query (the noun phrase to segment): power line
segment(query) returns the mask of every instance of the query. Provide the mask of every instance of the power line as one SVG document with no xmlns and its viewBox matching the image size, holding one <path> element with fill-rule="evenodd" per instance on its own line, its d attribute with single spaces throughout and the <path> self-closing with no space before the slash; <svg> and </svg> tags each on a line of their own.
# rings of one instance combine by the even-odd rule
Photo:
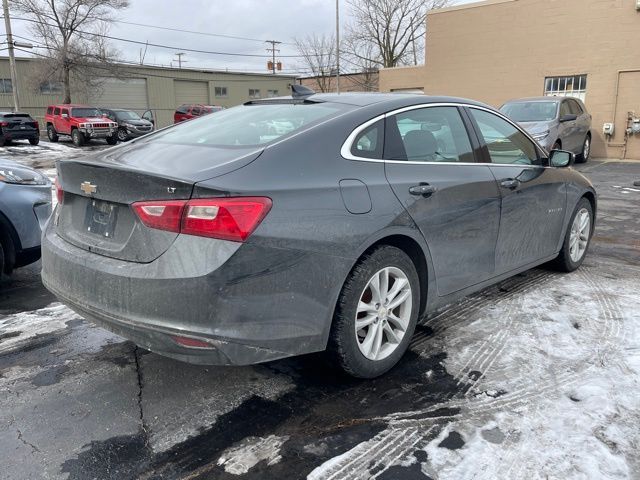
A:
<svg viewBox="0 0 640 480">
<path fill-rule="evenodd" d="M 269 58 L 269 55 L 257 54 L 247 54 L 231 52 L 208 51 L 206 50 L 192 49 L 175 46 L 145 42 L 130 39 L 91 32 L 76 30 L 76 32 L 80 34 L 94 36 L 129 43 L 141 45 L 147 45 L 152 47 L 168 49 L 176 51 L 180 51 L 204 54 L 228 56 L 241 57 L 264 58 Z M 13 17 L 14 20 L 19 20 L 57 28 L 59 27 L 53 24 L 23 17 Z M 284 55 L 281 57 L 290 58 L 303 58 L 303 55 Z"/>
</svg>

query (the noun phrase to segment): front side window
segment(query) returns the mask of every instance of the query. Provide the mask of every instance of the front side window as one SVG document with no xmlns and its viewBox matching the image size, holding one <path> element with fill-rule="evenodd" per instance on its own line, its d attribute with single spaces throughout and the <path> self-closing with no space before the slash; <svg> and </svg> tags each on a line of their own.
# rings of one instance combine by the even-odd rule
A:
<svg viewBox="0 0 640 480">
<path fill-rule="evenodd" d="M 189 106 L 187 105 L 181 105 L 176 109 L 176 113 L 181 114 L 187 114 L 188 112 Z"/>
<path fill-rule="evenodd" d="M 215 97 L 220 98 L 226 98 L 228 95 L 227 91 L 227 87 L 215 87 Z"/>
<path fill-rule="evenodd" d="M 400 160 L 430 162 L 461 162 L 468 163 L 475 162 L 467 131 L 456 107 L 424 107 L 389 116 L 386 121 L 384 158 L 388 160 Z"/>
<path fill-rule="evenodd" d="M 66 109 L 62 109 L 61 112 L 62 115 L 67 115 L 67 116 L 69 115 L 69 111 Z"/>
<path fill-rule="evenodd" d="M 191 114 L 197 116 L 201 115 L 201 107 L 193 107 L 191 110 Z"/>
<path fill-rule="evenodd" d="M 492 113 L 474 108 L 469 108 L 470 111 L 478 126 L 482 138 L 490 154 L 491 163 L 498 164 L 507 164 L 540 165 L 541 161 L 538 157 L 537 150 L 533 142 L 524 134 L 509 122 Z"/>
</svg>

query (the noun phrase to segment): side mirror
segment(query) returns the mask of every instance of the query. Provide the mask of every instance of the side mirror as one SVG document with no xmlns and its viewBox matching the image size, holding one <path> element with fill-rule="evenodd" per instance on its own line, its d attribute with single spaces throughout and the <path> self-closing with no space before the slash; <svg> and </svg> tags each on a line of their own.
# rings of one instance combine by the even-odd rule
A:
<svg viewBox="0 0 640 480">
<path fill-rule="evenodd" d="M 578 116 L 574 114 L 568 114 L 561 117 L 560 117 L 559 121 L 562 123 L 566 122 L 573 121 L 577 120 Z"/>
<path fill-rule="evenodd" d="M 63 118 L 69 118 L 69 115 L 65 113 L 62 113 L 61 116 Z"/>
<path fill-rule="evenodd" d="M 568 167 L 574 164 L 575 160 L 575 156 L 572 152 L 561 150 L 554 150 L 550 152 L 549 160 L 550 166 L 560 168 Z"/>
</svg>

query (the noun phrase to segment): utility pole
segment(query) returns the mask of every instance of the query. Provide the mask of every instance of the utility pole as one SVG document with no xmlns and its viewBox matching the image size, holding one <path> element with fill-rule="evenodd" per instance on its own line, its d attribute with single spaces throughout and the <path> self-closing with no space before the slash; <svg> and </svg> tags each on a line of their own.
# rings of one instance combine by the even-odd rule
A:
<svg viewBox="0 0 640 480">
<path fill-rule="evenodd" d="M 8 52 L 9 53 L 10 69 L 14 106 L 16 113 L 19 109 L 19 99 L 18 92 L 17 75 L 15 57 L 14 46 L 9 13 L 8 0 L 3 0 L 3 5 L 5 24 L 7 36 Z"/>
<path fill-rule="evenodd" d="M 187 63 L 187 61 L 183 61 L 182 58 L 185 54 L 184 52 L 178 52 L 175 54 L 178 58 L 177 59 L 179 68 L 181 69 L 182 67 L 182 62 Z"/>
<path fill-rule="evenodd" d="M 281 44 L 282 42 L 274 40 L 268 40 L 264 42 L 266 43 L 270 43 L 271 44 L 271 48 L 267 48 L 266 50 L 272 54 L 272 74 L 274 74 L 275 76 L 276 70 L 276 52 L 280 53 L 280 49 L 276 49 L 276 45 Z"/>
<path fill-rule="evenodd" d="M 336 0 L 336 82 L 337 86 L 336 90 L 339 95 L 340 92 L 340 34 L 339 11 L 339 0 Z"/>
</svg>

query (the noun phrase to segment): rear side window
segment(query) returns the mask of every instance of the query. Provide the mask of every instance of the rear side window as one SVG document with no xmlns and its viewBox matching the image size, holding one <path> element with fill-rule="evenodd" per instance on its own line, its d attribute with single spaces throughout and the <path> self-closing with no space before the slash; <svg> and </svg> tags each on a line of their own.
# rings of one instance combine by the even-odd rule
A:
<svg viewBox="0 0 640 480">
<path fill-rule="evenodd" d="M 55 116 L 56 115 L 60 115 L 60 108 L 56 107 L 54 111 Z"/>
<path fill-rule="evenodd" d="M 351 147 L 351 154 L 357 157 L 373 159 L 381 159 L 383 153 L 382 149 L 384 137 L 384 121 L 380 120 L 362 131 L 355 139 Z"/>
<path fill-rule="evenodd" d="M 583 114 L 584 113 L 582 108 L 578 102 L 574 100 L 568 100 L 569 106 L 571 113 L 579 116 Z"/>
<path fill-rule="evenodd" d="M 540 164 L 536 148 L 532 141 L 527 138 L 528 137 L 510 123 L 496 115 L 486 111 L 470 108 L 469 110 L 476 122 L 480 131 L 481 136 L 490 154 L 491 163 L 500 164 L 511 164 L 534 165 Z"/>
<path fill-rule="evenodd" d="M 279 138 L 296 132 L 333 117 L 353 107 L 344 104 L 322 103 L 309 103 L 305 104 L 295 103 L 256 103 L 258 104 L 244 105 L 224 110 L 213 115 L 205 115 L 186 123 L 178 124 L 153 136 L 149 141 L 156 141 L 168 143 L 219 146 L 254 146 L 267 144 Z"/>
<path fill-rule="evenodd" d="M 571 110 L 569 106 L 569 101 L 563 101 L 560 107 L 560 117 L 562 117 L 566 115 L 570 115 L 571 114 Z"/>
<path fill-rule="evenodd" d="M 468 134 L 457 107 L 425 107 L 404 112 L 388 117 L 386 125 L 384 158 L 388 160 L 403 160 L 425 162 L 459 162 L 470 163 L 474 162 L 474 157 Z"/>
</svg>

